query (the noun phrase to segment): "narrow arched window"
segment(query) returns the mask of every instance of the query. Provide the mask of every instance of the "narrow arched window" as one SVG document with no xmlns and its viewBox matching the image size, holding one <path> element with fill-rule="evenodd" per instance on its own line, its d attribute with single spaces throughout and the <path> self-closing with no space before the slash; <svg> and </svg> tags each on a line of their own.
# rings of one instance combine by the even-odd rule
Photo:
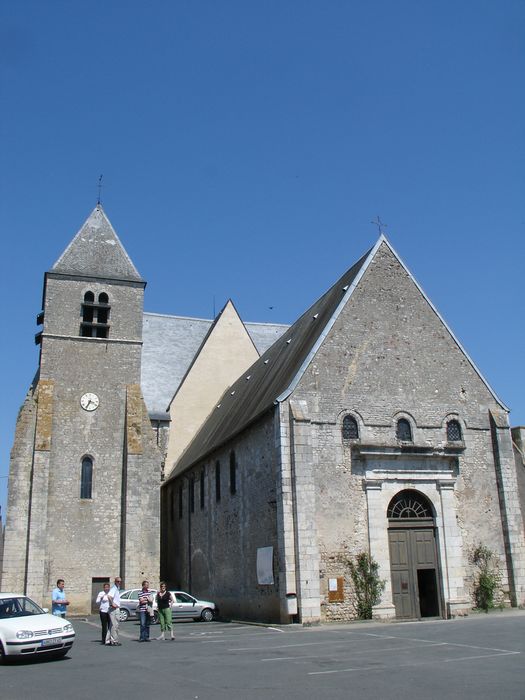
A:
<svg viewBox="0 0 525 700">
<path fill-rule="evenodd" d="M 462 434 L 460 422 L 456 420 L 451 420 L 447 422 L 447 442 L 457 442 L 462 440 Z"/>
<path fill-rule="evenodd" d="M 411 426 L 408 420 L 404 418 L 398 420 L 396 428 L 396 435 L 397 439 L 403 441 L 408 442 L 412 441 L 412 431 Z"/>
<path fill-rule="evenodd" d="M 216 502 L 219 502 L 221 498 L 221 471 L 220 462 L 218 459 L 215 464 L 215 494 Z"/>
<path fill-rule="evenodd" d="M 343 418 L 342 427 L 342 436 L 343 440 L 359 439 L 359 434 L 358 425 L 356 420 L 352 415 L 347 415 Z"/>
<path fill-rule="evenodd" d="M 237 469 L 236 458 L 233 450 L 230 454 L 230 492 L 233 496 L 236 492 L 236 475 Z"/>
<path fill-rule="evenodd" d="M 205 502 L 205 473 L 204 468 L 201 472 L 200 477 L 200 508 L 204 510 Z"/>
<path fill-rule="evenodd" d="M 195 480 L 193 476 L 189 478 L 189 494 L 188 492 L 189 500 L 189 509 L 191 513 L 194 513 L 195 507 L 195 499 L 194 488 Z"/>
<path fill-rule="evenodd" d="M 89 457 L 84 457 L 82 461 L 81 468 L 81 474 L 80 497 L 82 499 L 92 499 L 92 488 L 93 466 L 93 460 Z"/>
</svg>

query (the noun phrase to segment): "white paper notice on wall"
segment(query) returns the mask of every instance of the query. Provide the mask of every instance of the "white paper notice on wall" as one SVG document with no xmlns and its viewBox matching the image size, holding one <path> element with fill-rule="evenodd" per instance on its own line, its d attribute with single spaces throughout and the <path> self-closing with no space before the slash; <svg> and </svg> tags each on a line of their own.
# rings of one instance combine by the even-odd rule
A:
<svg viewBox="0 0 525 700">
<path fill-rule="evenodd" d="M 338 591 L 338 585 L 337 578 L 329 578 L 328 585 L 329 583 L 328 587 L 329 591 L 334 592 Z"/>
<path fill-rule="evenodd" d="M 273 568 L 273 546 L 258 548 L 257 551 L 257 579 L 259 585 L 274 585 Z"/>
</svg>

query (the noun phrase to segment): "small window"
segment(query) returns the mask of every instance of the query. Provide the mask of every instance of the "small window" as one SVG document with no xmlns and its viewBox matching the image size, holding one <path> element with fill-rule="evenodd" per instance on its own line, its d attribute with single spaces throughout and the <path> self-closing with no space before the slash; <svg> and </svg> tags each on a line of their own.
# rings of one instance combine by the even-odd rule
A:
<svg viewBox="0 0 525 700">
<path fill-rule="evenodd" d="M 221 471 L 220 462 L 218 459 L 215 464 L 215 494 L 216 502 L 219 502 L 221 498 Z"/>
<path fill-rule="evenodd" d="M 397 439 L 403 441 L 408 442 L 412 442 L 412 431 L 410 423 L 407 419 L 402 418 L 398 420 L 396 430 L 396 435 Z"/>
<path fill-rule="evenodd" d="M 80 499 L 92 499 L 92 486 L 93 464 L 93 460 L 89 457 L 84 457 L 82 461 L 81 471 Z"/>
<path fill-rule="evenodd" d="M 359 439 L 359 434 L 358 425 L 356 419 L 350 415 L 346 415 L 343 420 L 342 427 L 342 434 L 343 440 Z"/>
<path fill-rule="evenodd" d="M 458 442 L 462 440 L 462 434 L 461 427 L 459 421 L 455 420 L 450 420 L 447 424 L 447 442 Z"/>
<path fill-rule="evenodd" d="M 237 469 L 236 458 L 233 450 L 230 454 L 230 493 L 234 496 L 236 493 L 236 475 Z"/>
<path fill-rule="evenodd" d="M 205 473 L 204 468 L 201 472 L 200 477 L 200 508 L 204 510 L 205 500 Z"/>
</svg>

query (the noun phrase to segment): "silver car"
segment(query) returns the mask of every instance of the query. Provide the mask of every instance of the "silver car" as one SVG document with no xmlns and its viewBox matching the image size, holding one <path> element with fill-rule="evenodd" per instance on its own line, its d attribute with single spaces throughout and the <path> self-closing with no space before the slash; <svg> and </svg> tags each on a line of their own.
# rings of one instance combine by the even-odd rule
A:
<svg viewBox="0 0 525 700">
<path fill-rule="evenodd" d="M 138 601 L 139 593 L 143 590 L 140 588 L 135 589 L 130 589 L 120 592 L 120 620 L 125 621 L 129 619 L 138 617 Z M 156 589 L 150 589 L 150 593 L 154 595 L 157 593 Z"/>
<path fill-rule="evenodd" d="M 207 622 L 211 622 L 217 614 L 217 607 L 213 602 L 198 599 L 191 595 L 183 591 L 170 591 L 175 601 L 172 607 L 172 617 L 173 621 L 190 618 Z M 141 589 L 129 589 L 122 592 L 120 596 L 121 600 L 120 615 L 121 622 L 129 619 L 138 617 L 137 609 L 138 607 L 138 599 Z M 158 622 L 158 616 L 156 603 L 154 599 L 154 623 Z M 154 589 L 150 589 L 150 593 L 154 595 L 158 592 Z"/>
<path fill-rule="evenodd" d="M 171 591 L 176 602 L 172 606 L 172 619 L 175 620 L 181 618 L 192 618 L 195 620 L 201 620 L 207 622 L 211 622 L 217 614 L 217 606 L 212 602 L 198 599 L 183 591 Z"/>
</svg>

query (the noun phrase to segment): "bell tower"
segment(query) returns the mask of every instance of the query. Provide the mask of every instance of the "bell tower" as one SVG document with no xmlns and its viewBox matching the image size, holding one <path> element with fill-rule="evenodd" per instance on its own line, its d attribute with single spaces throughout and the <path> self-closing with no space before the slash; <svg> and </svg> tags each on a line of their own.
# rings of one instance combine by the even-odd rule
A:
<svg viewBox="0 0 525 700">
<path fill-rule="evenodd" d="M 12 454 L 2 588 L 12 590 L 23 590 L 40 602 L 46 602 L 57 578 L 64 578 L 72 611 L 88 612 L 94 583 L 120 573 L 127 584 L 134 585 L 143 577 L 157 579 L 159 554 L 159 493 L 161 461 L 140 388 L 144 289 L 146 285 L 128 255 L 99 203 L 67 248 L 44 277 L 43 310 L 36 318 L 42 329 L 35 339 L 40 345 L 39 370 L 20 413 Z"/>
</svg>

